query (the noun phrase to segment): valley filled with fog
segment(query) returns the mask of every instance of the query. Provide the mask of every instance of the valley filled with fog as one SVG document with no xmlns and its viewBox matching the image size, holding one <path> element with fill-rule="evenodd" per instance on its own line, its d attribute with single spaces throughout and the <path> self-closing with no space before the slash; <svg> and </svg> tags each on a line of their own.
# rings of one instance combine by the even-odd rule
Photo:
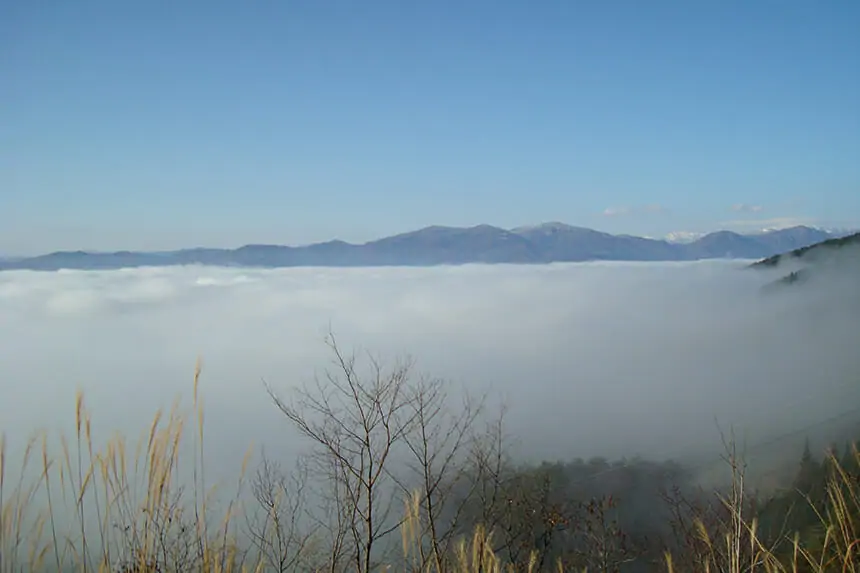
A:
<svg viewBox="0 0 860 573">
<path fill-rule="evenodd" d="M 117 432 L 134 437 L 147 430 L 156 408 L 168 408 L 177 396 L 189 407 L 196 358 L 203 360 L 200 393 L 204 401 L 209 472 L 225 480 L 234 476 L 249 445 L 287 463 L 306 446 L 272 403 L 263 382 L 281 394 L 310 381 L 332 362 L 323 338 L 331 331 L 344 351 L 370 352 L 385 366 L 407 355 L 415 359 L 415 374 L 445 378 L 452 393 L 486 394 L 492 403 L 505 403 L 514 457 L 526 461 L 633 456 L 707 459 L 721 453 L 720 430 L 734 429 L 750 446 L 822 424 L 858 403 L 860 396 L 856 283 L 833 279 L 810 288 L 767 294 L 760 288 L 778 275 L 745 269 L 745 261 L 688 263 L 594 263 L 533 266 L 469 265 L 457 267 L 253 270 L 206 267 L 147 268 L 115 271 L 0 272 L 0 418 L 9 446 L 15 449 L 37 428 L 74 432 L 74 392 L 83 389 L 97 442 Z"/>
</svg>

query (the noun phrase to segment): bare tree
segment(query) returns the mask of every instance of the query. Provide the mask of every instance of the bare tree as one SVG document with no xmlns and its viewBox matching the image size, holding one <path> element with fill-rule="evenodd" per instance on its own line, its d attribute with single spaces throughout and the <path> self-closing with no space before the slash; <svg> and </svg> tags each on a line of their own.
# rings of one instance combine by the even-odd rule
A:
<svg viewBox="0 0 860 573">
<path fill-rule="evenodd" d="M 363 377 L 357 372 L 355 355 L 347 356 L 339 349 L 334 336 L 330 334 L 326 341 L 334 356 L 334 368 L 326 371 L 322 379 L 317 377 L 314 385 L 299 390 L 292 401 L 283 401 L 267 384 L 267 391 L 277 406 L 300 433 L 314 443 L 315 468 L 328 484 L 337 512 L 335 520 L 352 541 L 351 559 L 357 573 L 369 573 L 377 566 L 380 541 L 399 528 L 402 518 L 391 518 L 398 499 L 391 493 L 397 488 L 390 469 L 395 450 L 413 426 L 416 414 L 409 402 L 414 399 L 408 387 L 413 362 L 407 360 L 386 371 L 375 358 L 370 357 L 370 373 Z"/>
<path fill-rule="evenodd" d="M 454 554 L 454 543 L 462 514 L 477 485 L 474 475 L 468 472 L 469 455 L 478 442 L 474 430 L 475 423 L 483 409 L 484 400 L 474 401 L 465 393 L 461 405 L 451 404 L 443 380 L 423 378 L 411 390 L 411 397 L 407 405 L 414 422 L 409 432 L 404 435 L 404 440 L 411 455 L 411 466 L 419 485 L 407 492 L 408 496 L 409 538 L 417 553 L 416 570 L 425 571 L 432 565 L 433 570 L 440 572 L 447 570 L 447 562 Z M 463 494 L 458 500 L 454 494 L 459 488 Z"/>
<path fill-rule="evenodd" d="M 617 499 L 610 495 L 594 498 L 581 504 L 580 516 L 574 525 L 574 533 L 581 542 L 581 548 L 572 552 L 573 556 L 564 560 L 572 562 L 577 570 L 593 571 L 597 573 L 619 573 L 624 565 L 636 561 L 641 555 L 642 551 L 620 526 L 616 513 Z"/>
<path fill-rule="evenodd" d="M 264 454 L 251 485 L 253 495 L 261 511 L 255 514 L 246 516 L 247 532 L 253 546 L 259 553 L 260 560 L 272 570 L 281 573 L 297 570 L 307 570 L 311 561 L 310 548 L 319 528 L 317 524 L 310 523 L 306 506 L 308 473 L 306 464 L 299 462 L 293 471 L 288 473 Z"/>
<path fill-rule="evenodd" d="M 369 368 L 365 376 L 359 373 L 355 355 L 344 355 L 331 333 L 325 341 L 333 355 L 333 366 L 311 384 L 296 391 L 291 400 L 283 400 L 267 385 L 267 391 L 279 409 L 315 447 L 309 461 L 322 506 L 315 514 L 317 536 L 325 532 L 332 556 L 325 569 L 334 572 L 348 562 L 351 570 L 368 573 L 386 557 L 384 549 L 394 547 L 386 538 L 400 528 L 405 543 L 402 567 L 443 572 L 449 570 L 460 533 L 469 535 L 486 512 L 464 519 L 467 509 L 486 505 L 483 496 L 497 479 L 503 460 L 502 415 L 482 432 L 475 427 L 485 410 L 485 396 L 474 400 L 467 391 L 449 394 L 447 381 L 413 375 L 413 362 L 405 359 L 386 371 L 373 356 L 368 356 Z"/>
<path fill-rule="evenodd" d="M 319 501 L 317 511 L 313 512 L 314 520 L 320 527 L 319 531 L 324 533 L 320 538 L 326 551 L 323 559 L 310 571 L 335 573 L 345 570 L 348 563 L 354 562 L 355 553 L 349 542 L 352 534 L 351 525 L 354 515 L 346 500 L 347 490 L 339 474 L 340 462 L 331 456 L 320 456 L 315 459 L 318 470 L 314 473 L 318 483 L 314 489 Z"/>
</svg>

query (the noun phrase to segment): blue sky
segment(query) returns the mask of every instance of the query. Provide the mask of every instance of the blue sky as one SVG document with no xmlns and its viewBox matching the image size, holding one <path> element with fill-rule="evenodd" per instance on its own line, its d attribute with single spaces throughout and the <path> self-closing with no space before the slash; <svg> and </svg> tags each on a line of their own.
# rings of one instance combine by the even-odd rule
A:
<svg viewBox="0 0 860 573">
<path fill-rule="evenodd" d="M 650 235 L 721 228 L 750 229 L 799 223 L 860 226 L 860 3 L 855 0 L 495 1 L 320 0 L 136 2 L 50 0 L 0 3 L 0 254 L 26 254 L 58 249 L 155 249 L 197 245 L 234 246 L 252 242 L 303 243 L 336 238 L 358 242 L 431 224 L 512 226 L 558 220 L 608 231 Z"/>
</svg>

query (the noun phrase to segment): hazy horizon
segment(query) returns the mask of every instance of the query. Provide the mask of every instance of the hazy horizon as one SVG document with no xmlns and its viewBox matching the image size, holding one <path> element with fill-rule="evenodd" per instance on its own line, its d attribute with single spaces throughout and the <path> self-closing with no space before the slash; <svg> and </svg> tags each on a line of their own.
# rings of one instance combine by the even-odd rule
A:
<svg viewBox="0 0 860 573">
<path fill-rule="evenodd" d="M 486 225 L 514 232 L 521 229 L 559 224 L 577 228 L 584 228 L 617 236 L 630 236 L 676 244 L 682 244 L 692 242 L 709 234 L 727 231 L 746 236 L 755 236 L 795 228 L 805 228 L 824 231 L 833 235 L 842 235 L 855 232 L 859 229 L 847 227 L 841 228 L 802 224 L 791 222 L 773 227 L 766 227 L 759 229 L 751 229 L 733 230 L 721 227 L 697 233 L 687 232 L 671 232 L 661 236 L 639 235 L 621 231 L 614 233 L 591 227 L 581 227 L 560 221 L 546 221 L 533 224 L 524 224 L 508 228 L 482 223 L 460 227 L 454 227 L 443 225 L 433 225 L 416 229 L 407 229 L 393 235 L 378 235 L 359 241 L 344 241 L 350 244 L 361 245 L 399 234 L 403 234 L 430 228 L 472 228 Z M 81 252 L 92 254 L 126 252 L 164 253 L 184 250 L 205 249 L 216 249 L 231 250 L 249 246 L 282 246 L 300 248 L 317 244 L 341 241 L 337 238 L 333 237 L 316 242 L 306 243 L 268 243 L 240 242 L 228 244 L 193 244 L 177 245 L 173 248 L 161 249 L 133 249 L 115 248 L 93 249 L 66 248 L 28 253 L 12 253 L 0 252 L 0 258 L 15 259 L 22 259 L 58 253 Z"/>
</svg>

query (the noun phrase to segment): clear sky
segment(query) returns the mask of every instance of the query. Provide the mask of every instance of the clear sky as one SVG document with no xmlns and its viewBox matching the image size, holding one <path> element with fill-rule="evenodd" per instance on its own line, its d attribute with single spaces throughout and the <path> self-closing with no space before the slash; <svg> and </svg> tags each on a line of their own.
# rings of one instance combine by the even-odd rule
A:
<svg viewBox="0 0 860 573">
<path fill-rule="evenodd" d="M 559 220 L 608 231 L 657 236 L 672 232 L 803 224 L 860 226 L 860 3 L 856 0 L 522 0 L 412 0 L 146 1 L 0 1 L 0 254 L 27 254 L 58 249 L 156 249 L 195 245 L 234 246 L 254 242 L 297 244 L 338 238 L 357 242 L 433 224 L 465 226 L 486 223 L 507 227 Z"/>
</svg>

